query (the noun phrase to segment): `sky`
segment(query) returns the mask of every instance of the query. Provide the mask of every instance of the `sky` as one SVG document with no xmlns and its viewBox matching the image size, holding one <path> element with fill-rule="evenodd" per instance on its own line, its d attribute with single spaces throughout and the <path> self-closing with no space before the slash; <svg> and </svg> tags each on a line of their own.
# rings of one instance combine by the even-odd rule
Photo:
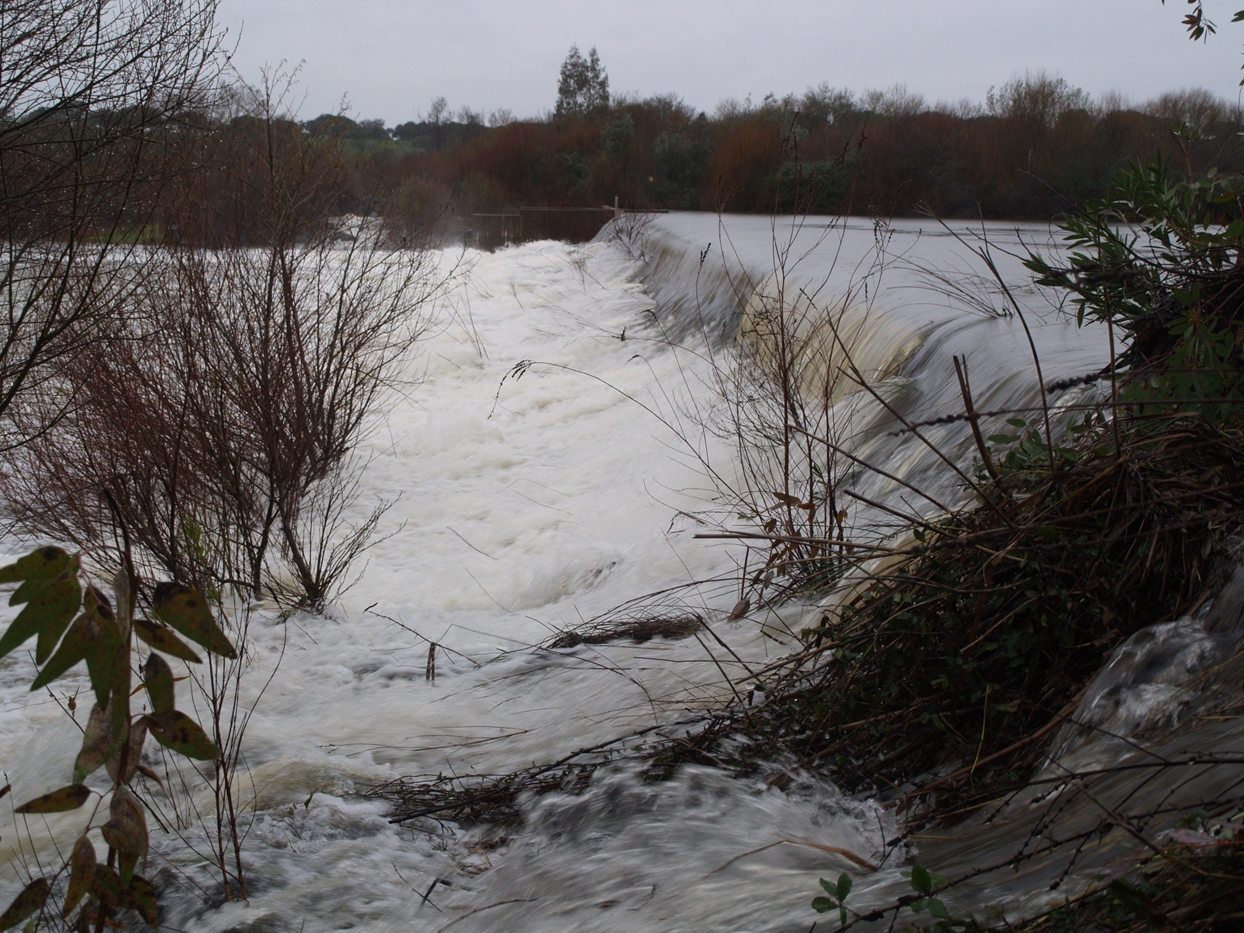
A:
<svg viewBox="0 0 1244 933">
<path fill-rule="evenodd" d="M 1169 90 L 1199 86 L 1236 101 L 1244 56 L 1244 24 L 1229 23 L 1241 0 L 1205 0 L 1206 11 L 1221 30 L 1206 43 L 1191 43 L 1180 22 L 1189 7 L 1179 0 L 1013 0 L 495 0 L 220 0 L 218 19 L 236 45 L 233 63 L 244 79 L 257 82 L 263 69 L 299 68 L 296 99 L 303 119 L 346 106 L 355 119 L 383 118 L 388 126 L 422 117 L 435 97 L 444 96 L 453 112 L 465 105 L 484 113 L 506 108 L 519 118 L 540 116 L 555 105 L 558 70 L 571 45 L 597 48 L 613 93 L 676 94 L 695 108 L 712 112 L 721 100 L 801 92 L 822 82 L 859 91 L 902 84 L 931 102 L 983 101 L 988 90 L 1030 70 L 1059 75 L 1094 96 L 1114 90 L 1138 103 Z"/>
</svg>

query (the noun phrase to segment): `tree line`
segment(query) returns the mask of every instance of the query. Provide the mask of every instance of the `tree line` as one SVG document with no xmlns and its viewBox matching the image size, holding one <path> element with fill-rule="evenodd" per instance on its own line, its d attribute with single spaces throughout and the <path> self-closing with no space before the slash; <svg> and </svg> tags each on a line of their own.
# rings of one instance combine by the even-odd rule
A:
<svg viewBox="0 0 1244 933">
<path fill-rule="evenodd" d="M 739 212 L 790 212 L 909 215 L 925 208 L 946 216 L 1048 220 L 1107 192 L 1110 178 L 1128 163 L 1163 155 L 1184 175 L 1214 167 L 1227 173 L 1244 169 L 1240 107 L 1201 89 L 1175 91 L 1137 105 L 1111 94 L 1097 101 L 1063 79 L 1041 73 L 1020 76 L 990 91 L 984 103 L 933 104 L 902 86 L 860 93 L 823 84 L 799 95 L 722 103 L 712 115 L 694 110 L 675 95 L 608 98 L 607 79 L 592 52 L 577 85 L 563 76 L 557 109 L 538 119 L 516 121 L 509 113 L 449 112 L 441 98 L 425 118 L 386 129 L 381 121 L 325 115 L 302 124 L 306 133 L 341 144 L 352 195 L 360 208 L 379 190 L 404 191 L 390 213 L 433 204 L 465 214 L 511 211 L 522 205 L 598 206 L 620 201 L 624 207 Z"/>
</svg>

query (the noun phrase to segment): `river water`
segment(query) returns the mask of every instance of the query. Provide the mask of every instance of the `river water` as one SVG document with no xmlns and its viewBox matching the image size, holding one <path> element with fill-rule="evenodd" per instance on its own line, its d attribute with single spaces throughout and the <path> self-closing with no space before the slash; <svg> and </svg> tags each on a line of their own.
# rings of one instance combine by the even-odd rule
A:
<svg viewBox="0 0 1244 933">
<path fill-rule="evenodd" d="M 807 930 L 817 878 L 855 869 L 829 846 L 875 860 L 896 828 L 888 811 L 809 780 L 785 789 L 729 779 L 708 768 L 687 768 L 663 785 L 639 785 L 625 766 L 603 770 L 583 796 L 552 794 L 526 804 L 523 827 L 498 846 L 485 831 L 425 820 L 393 826 L 386 805 L 357 792 L 396 777 L 492 775 L 542 763 L 631 732 L 671 724 L 729 700 L 750 670 L 792 649 L 802 610 L 726 620 L 738 597 L 736 547 L 694 535 L 720 516 L 720 485 L 740 482 L 733 443 L 704 428 L 719 401 L 714 389 L 757 294 L 799 294 L 829 307 L 842 297 L 856 363 L 910 423 L 962 411 L 951 356 L 967 356 L 978 411 L 1033 411 L 1041 396 L 1024 320 L 1032 331 L 1047 382 L 1099 370 L 1110 358 L 1103 333 L 1077 326 L 1030 286 L 1013 252 L 1051 248 L 1048 228 L 997 224 L 963 230 L 968 246 L 932 222 L 802 221 L 671 213 L 581 246 L 543 241 L 486 253 L 445 250 L 439 258 L 451 280 L 404 388 L 392 394 L 358 458 L 364 486 L 360 516 L 381 500 L 393 503 L 354 586 L 326 614 L 282 618 L 261 606 L 252 613 L 241 707 L 250 709 L 242 785 L 249 901 L 218 904 L 219 887 L 194 852 L 209 845 L 202 827 L 154 834 L 148 875 L 161 881 L 166 923 L 192 931 L 443 930 Z M 875 397 L 843 395 L 843 441 L 863 464 L 848 478 L 856 490 L 894 510 L 933 511 L 971 496 L 951 464 L 970 471 L 973 443 L 961 422 L 901 434 Z M 80 735 L 61 706 L 85 678 L 58 680 L 56 697 L 26 693 L 32 662 L 16 655 L 0 663 L 0 758 L 20 800 L 64 784 Z M 705 617 L 712 631 L 689 638 L 547 650 L 540 643 L 653 592 L 660 611 Z M 50 857 L 47 833 L 72 833 L 72 820 L 17 824 L 9 813 L 0 824 L 11 892 L 19 865 Z M 1025 316 L 996 316 L 1012 300 L 988 283 L 969 249 L 983 233 Z M 896 861 L 856 879 L 859 902 L 903 886 Z M 888 513 L 860 506 L 849 518 L 854 537 L 884 534 Z M 1079 387 L 1048 396 L 1058 406 L 1094 390 Z M 953 294 L 928 271 L 939 270 L 962 287 Z M 429 642 L 435 642 L 435 680 L 428 678 Z"/>
</svg>

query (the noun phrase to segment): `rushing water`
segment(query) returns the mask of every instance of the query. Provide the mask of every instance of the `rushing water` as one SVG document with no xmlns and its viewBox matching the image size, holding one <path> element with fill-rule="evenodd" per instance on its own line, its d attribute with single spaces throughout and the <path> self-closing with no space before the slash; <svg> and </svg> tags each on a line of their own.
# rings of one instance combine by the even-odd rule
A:
<svg viewBox="0 0 1244 933">
<path fill-rule="evenodd" d="M 731 444 L 701 429 L 713 404 L 714 368 L 728 355 L 753 298 L 780 288 L 829 304 L 846 294 L 855 360 L 910 422 L 962 410 L 950 357 L 968 357 L 978 411 L 1032 409 L 1042 396 L 1021 319 L 985 314 L 1009 300 L 977 276 L 966 246 L 933 224 L 900 223 L 886 230 L 814 219 L 798 230 L 763 219 L 670 214 L 629 235 L 580 246 L 543 242 L 486 253 L 445 251 L 442 266 L 456 275 L 402 393 L 394 393 L 359 459 L 365 490 L 360 515 L 381 499 L 393 504 L 359 579 L 333 612 L 288 619 L 260 609 L 251 624 L 244 706 L 253 706 L 246 742 L 248 903 L 210 904 L 215 882 L 191 849 L 205 846 L 202 830 L 154 835 L 150 874 L 162 880 L 167 923 L 186 930 L 807 930 L 816 877 L 855 868 L 827 846 L 875 860 L 896 828 L 888 811 L 811 781 L 778 790 L 690 767 L 663 785 L 640 785 L 624 767 L 603 770 L 583 796 L 553 794 L 527 803 L 523 828 L 502 846 L 449 823 L 389 824 L 385 806 L 353 792 L 396 777 L 503 773 L 721 704 L 751 666 L 788 650 L 799 616 L 725 620 L 738 597 L 733 550 L 695 537 L 698 516 L 716 509 L 706 461 L 728 482 L 737 480 Z M 966 499 L 962 480 L 945 461 L 969 467 L 974 448 L 963 424 L 941 424 L 899 436 L 878 402 L 862 397 L 842 401 L 853 421 L 845 436 L 855 455 L 891 475 L 857 471 L 850 481 L 870 498 L 921 511 Z M 63 785 L 80 735 L 53 696 L 26 693 L 32 662 L 23 655 L 0 663 L 0 752 L 18 799 Z M 987 225 L 988 240 L 1025 313 L 1048 381 L 1098 370 L 1109 357 L 1103 333 L 1077 327 L 1029 287 L 1013 252 L 1050 244 L 1046 228 Z M 711 620 L 712 636 L 548 650 L 533 647 L 634 597 L 682 586 L 674 600 Z M 0 825 L 13 880 L 17 855 L 49 857 L 44 826 L 12 821 Z M 893 858 L 880 872 L 858 872 L 855 900 L 863 903 L 903 885 Z M 926 270 L 948 272 L 977 296 L 947 295 Z M 853 514 L 856 534 L 882 523 L 881 512 Z M 84 689 L 84 677 L 58 680 L 58 698 Z M 435 681 L 427 678 L 429 642 L 437 642 Z M 49 824 L 65 839 L 69 818 Z M 904 483 L 928 492 L 915 502 Z"/>
</svg>

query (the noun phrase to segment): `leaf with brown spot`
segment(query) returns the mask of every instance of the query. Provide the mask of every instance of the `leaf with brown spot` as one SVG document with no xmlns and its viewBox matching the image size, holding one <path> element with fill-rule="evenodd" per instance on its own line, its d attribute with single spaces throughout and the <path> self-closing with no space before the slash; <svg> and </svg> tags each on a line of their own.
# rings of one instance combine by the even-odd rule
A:
<svg viewBox="0 0 1244 933">
<path fill-rule="evenodd" d="M 0 585 L 29 580 L 50 580 L 69 569 L 72 559 L 67 552 L 57 546 L 47 546 L 37 549 L 14 563 L 0 568 Z"/>
<path fill-rule="evenodd" d="M 109 619 L 113 619 L 114 615 L 111 603 L 107 596 L 93 584 L 88 584 L 83 594 L 83 608 L 86 613 L 99 611 L 102 616 Z"/>
<path fill-rule="evenodd" d="M 182 634 L 216 654 L 232 659 L 236 658 L 236 652 L 226 636 L 216 623 L 208 603 L 196 590 L 177 583 L 164 582 L 155 588 L 153 612 L 156 616 Z"/>
<path fill-rule="evenodd" d="M 195 721 L 180 711 L 174 710 L 170 712 L 147 717 L 149 728 L 152 735 L 160 744 L 187 757 L 200 760 L 214 760 L 220 756 L 220 750 Z"/>
<path fill-rule="evenodd" d="M 78 809 L 90 797 L 90 789 L 80 783 L 75 783 L 31 800 L 16 808 L 16 812 L 22 814 L 51 813 L 62 812 Z"/>
<path fill-rule="evenodd" d="M 120 766 L 121 750 L 119 749 L 111 756 L 106 764 L 107 772 L 114 783 L 128 784 L 140 767 L 141 753 L 147 737 L 147 721 L 140 719 L 130 726 L 130 732 L 128 744 L 126 748 L 126 767 L 124 776 L 120 775 Z"/>
<path fill-rule="evenodd" d="M 93 585 L 88 585 L 83 598 L 83 606 L 84 612 L 94 615 L 105 624 L 109 624 L 116 628 L 119 638 L 123 641 L 127 640 L 128 632 L 122 627 L 119 619 L 106 595 Z"/>
<path fill-rule="evenodd" d="M 91 887 L 91 893 L 103 904 L 107 906 L 118 907 L 128 906 L 128 890 L 122 885 L 119 875 L 116 870 L 106 865 L 96 864 L 93 881 Z"/>
<path fill-rule="evenodd" d="M 84 733 L 83 743 L 74 765 L 74 782 L 81 783 L 88 776 L 103 766 L 115 750 L 112 744 L 112 711 L 106 706 L 95 705 L 92 709 Z"/>
<path fill-rule="evenodd" d="M 146 853 L 148 844 L 148 833 L 142 807 L 133 793 L 123 787 L 119 787 L 114 791 L 110 806 L 110 823 L 131 842 L 127 845 L 114 846 L 125 851 L 136 852 L 142 855 Z"/>
<path fill-rule="evenodd" d="M 84 835 L 78 841 L 69 860 L 70 876 L 65 895 L 65 899 L 62 911 L 62 917 L 67 917 L 77 906 L 88 891 L 93 881 L 97 860 L 93 843 Z"/>
<path fill-rule="evenodd" d="M 44 878 L 38 878 L 31 882 L 23 889 L 0 917 L 0 931 L 15 926 L 30 917 L 43 908 L 50 893 L 50 883 Z"/>
<path fill-rule="evenodd" d="M 144 619 L 135 619 L 134 624 L 134 630 L 140 639 L 153 648 L 180 659 L 200 664 L 201 659 L 193 650 L 167 628 L 161 624 Z"/>
</svg>

